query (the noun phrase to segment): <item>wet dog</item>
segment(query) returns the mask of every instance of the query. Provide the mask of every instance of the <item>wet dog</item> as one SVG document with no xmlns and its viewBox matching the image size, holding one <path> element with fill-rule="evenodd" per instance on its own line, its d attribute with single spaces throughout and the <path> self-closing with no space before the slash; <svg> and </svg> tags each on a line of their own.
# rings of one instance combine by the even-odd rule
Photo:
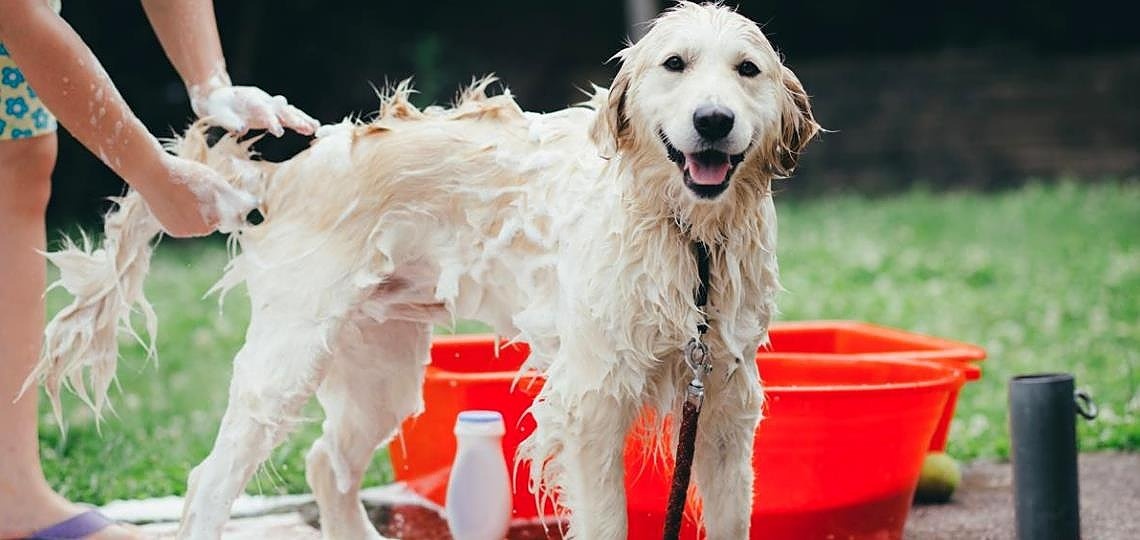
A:
<svg viewBox="0 0 1140 540">
<path fill-rule="evenodd" d="M 173 146 L 178 153 L 209 164 L 261 198 L 264 221 L 235 232 L 241 248 L 218 288 L 245 283 L 251 300 L 252 317 L 244 345 L 235 358 L 229 403 L 212 452 L 191 474 L 181 537 L 217 539 L 228 517 L 229 507 L 260 464 L 298 421 L 298 410 L 315 394 L 326 412 L 322 435 L 307 455 L 307 475 L 320 507 L 326 538 L 378 538 L 358 499 L 359 482 L 375 450 L 392 438 L 403 419 L 423 409 L 421 388 L 433 324 L 463 318 L 485 320 L 501 334 L 530 342 L 533 353 L 527 365 L 548 378 L 531 411 L 538 426 L 521 450 L 538 494 L 556 496 L 569 515 L 569 536 L 591 540 L 626 537 L 623 442 L 635 419 L 646 407 L 665 413 L 677 411 L 689 376 L 681 352 L 706 319 L 713 366 L 698 432 L 694 469 L 709 539 L 747 538 L 752 496 L 752 447 L 762 403 L 761 383 L 753 358 L 773 315 L 778 283 L 772 181 L 790 175 L 801 151 L 818 131 L 806 93 L 755 23 L 723 6 L 682 3 L 655 20 L 645 37 L 616 55 L 622 65 L 610 89 L 598 89 L 586 105 L 547 114 L 523 113 L 509 94 L 487 96 L 484 81 L 467 90 L 453 108 L 417 110 L 402 85 L 387 95 L 376 120 L 324 126 L 310 149 L 281 164 L 250 160 L 249 146 L 227 138 L 210 148 L 196 126 Z M 90 366 L 97 397 L 114 374 L 114 326 L 131 304 L 146 305 L 141 293 L 149 237 L 159 231 L 135 197 L 108 224 L 108 244 L 102 252 L 74 249 L 52 255 L 79 305 L 51 323 L 44 360 L 37 374 L 54 394 Z M 711 286 L 706 310 L 694 303 L 699 271 L 691 247 L 698 240 L 709 248 Z"/>
</svg>

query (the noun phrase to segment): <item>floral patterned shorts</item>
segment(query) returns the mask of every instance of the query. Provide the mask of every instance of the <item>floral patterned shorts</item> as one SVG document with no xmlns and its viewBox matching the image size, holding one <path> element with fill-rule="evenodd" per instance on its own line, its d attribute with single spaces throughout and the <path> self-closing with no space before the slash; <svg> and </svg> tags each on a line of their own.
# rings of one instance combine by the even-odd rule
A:
<svg viewBox="0 0 1140 540">
<path fill-rule="evenodd" d="M 50 133 L 56 130 L 56 120 L 41 102 L 34 91 L 27 83 L 23 74 L 13 61 L 4 45 L 0 42 L 0 140 L 7 140 L 33 137 Z"/>
</svg>

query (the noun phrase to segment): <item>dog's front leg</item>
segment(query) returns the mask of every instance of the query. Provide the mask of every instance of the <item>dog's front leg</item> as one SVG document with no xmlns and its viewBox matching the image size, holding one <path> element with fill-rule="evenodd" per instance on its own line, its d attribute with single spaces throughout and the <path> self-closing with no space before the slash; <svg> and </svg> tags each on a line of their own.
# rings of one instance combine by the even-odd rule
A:
<svg viewBox="0 0 1140 540">
<path fill-rule="evenodd" d="M 543 390 L 544 395 L 532 410 L 538 425 L 531 442 L 537 451 L 531 466 L 543 466 L 546 487 L 560 493 L 561 503 L 569 512 L 569 527 L 566 538 L 589 540 L 625 540 L 627 533 L 627 522 L 623 456 L 625 439 L 636 407 L 631 400 L 620 397 L 604 388 L 585 391 L 563 388 L 554 380 Z"/>
<path fill-rule="evenodd" d="M 727 381 L 716 377 L 716 372 L 710 377 L 704 405 L 699 420 L 694 464 L 699 492 L 703 501 L 703 518 L 708 540 L 736 540 L 748 538 L 753 497 L 754 474 L 752 460 L 755 433 L 761 414 L 762 392 L 754 369 L 750 372 L 742 368 Z"/>
</svg>

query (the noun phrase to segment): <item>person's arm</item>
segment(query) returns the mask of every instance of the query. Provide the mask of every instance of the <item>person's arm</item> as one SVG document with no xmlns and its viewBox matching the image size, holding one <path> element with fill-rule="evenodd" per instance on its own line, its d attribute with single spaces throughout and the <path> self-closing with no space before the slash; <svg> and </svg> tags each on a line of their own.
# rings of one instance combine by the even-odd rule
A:
<svg viewBox="0 0 1140 540">
<path fill-rule="evenodd" d="M 256 204 L 252 197 L 233 188 L 214 172 L 203 165 L 167 154 L 127 105 L 95 56 L 69 25 L 53 12 L 43 0 L 1 0 L 0 5 L 0 38 L 39 97 L 71 134 L 129 184 L 142 194 L 152 212 L 169 234 L 180 236 L 207 234 L 222 220 L 235 220 L 240 216 L 219 216 L 219 208 L 246 212 Z"/>
<path fill-rule="evenodd" d="M 282 136 L 285 127 L 306 135 L 313 134 L 318 126 L 316 121 L 295 107 L 289 105 L 284 97 L 270 95 L 255 87 L 232 85 L 226 69 L 216 24 L 212 0 L 142 0 L 142 5 L 169 59 L 184 81 L 191 100 L 191 105 L 196 114 L 232 131 L 241 133 L 249 129 L 266 129 L 277 136 Z"/>
</svg>

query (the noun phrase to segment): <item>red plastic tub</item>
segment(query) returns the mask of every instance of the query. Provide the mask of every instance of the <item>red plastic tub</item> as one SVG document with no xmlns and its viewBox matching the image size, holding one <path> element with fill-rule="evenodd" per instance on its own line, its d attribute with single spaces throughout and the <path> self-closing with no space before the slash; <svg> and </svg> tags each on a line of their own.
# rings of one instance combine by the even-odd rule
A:
<svg viewBox="0 0 1140 540">
<path fill-rule="evenodd" d="M 967 382 L 978 380 L 982 370 L 975 364 L 985 359 L 987 353 L 979 346 L 856 321 L 807 321 L 791 323 L 779 323 L 772 326 L 769 333 L 770 345 L 760 350 L 760 355 L 796 359 L 837 356 L 854 359 L 913 359 L 935 361 L 963 369 Z M 936 431 L 931 440 L 930 451 L 939 452 L 945 449 L 950 423 L 953 417 L 958 395 L 956 390 L 948 401 Z"/>
<path fill-rule="evenodd" d="M 805 323 L 772 327 L 772 348 L 757 355 L 768 401 L 753 456 L 757 477 L 753 514 L 753 538 L 775 539 L 850 538 L 900 538 L 923 458 L 968 373 L 977 376 L 977 368 L 964 362 L 979 359 L 976 348 L 960 344 L 857 323 Z M 425 383 L 426 413 L 405 423 L 402 436 L 389 446 L 397 479 L 436 503 L 443 504 L 455 442 L 452 430 L 456 414 L 463 409 L 486 408 L 501 410 L 508 425 L 503 451 L 511 459 L 519 443 L 533 428 L 533 420 L 524 415 L 542 381 L 525 376 L 512 392 L 511 383 L 527 353 L 526 345 L 504 346 L 496 353 L 496 344 L 490 336 L 437 337 Z M 660 538 L 671 464 L 649 463 L 640 439 L 631 435 L 626 458 L 630 539 Z M 514 514 L 519 520 L 538 516 L 533 496 L 527 491 L 526 471 L 520 469 L 515 480 Z M 681 537 L 696 538 L 695 521 L 688 518 Z M 911 352 L 928 358 L 908 360 L 906 346 L 915 347 Z M 938 347 L 955 353 L 937 358 Z M 912 335 L 909 346 L 898 340 Z"/>
</svg>

